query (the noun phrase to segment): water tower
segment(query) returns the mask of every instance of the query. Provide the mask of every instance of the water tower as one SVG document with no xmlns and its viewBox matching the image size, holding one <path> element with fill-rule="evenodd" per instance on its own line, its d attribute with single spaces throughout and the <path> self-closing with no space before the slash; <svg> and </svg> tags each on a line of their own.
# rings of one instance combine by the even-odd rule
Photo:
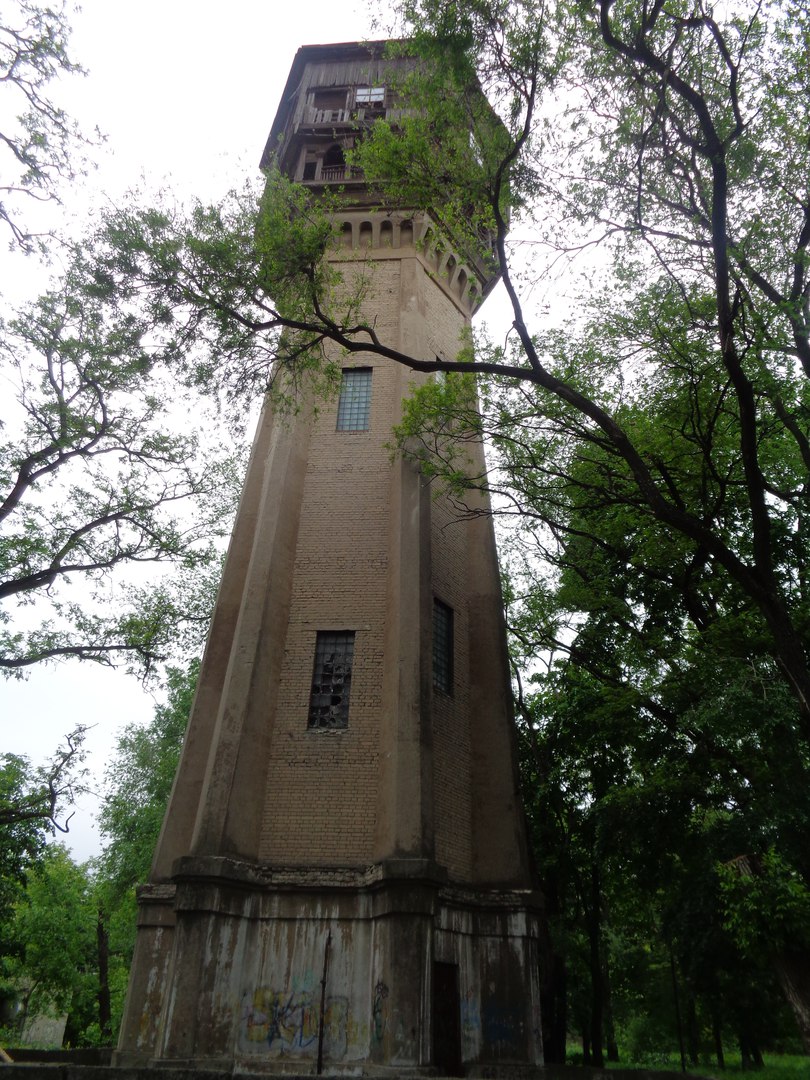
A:
<svg viewBox="0 0 810 1080">
<path fill-rule="evenodd" d="M 260 421 L 178 773 L 148 884 L 140 890 L 137 944 L 117 1060 L 121 1064 L 165 1064 L 270 1072 L 508 1075 L 542 1063 L 539 1008 L 537 909 L 518 787 L 502 603 L 492 524 L 488 516 L 461 516 L 432 490 L 414 463 L 390 456 L 391 431 L 415 377 L 411 371 L 370 355 L 344 359 L 339 398 L 280 421 L 267 406 Z M 313 191 L 339 193 L 335 243 L 327 258 L 346 275 L 371 268 L 364 312 L 383 340 L 416 357 L 455 356 L 463 329 L 495 280 L 481 253 L 460 252 L 427 214 L 380 207 L 345 157 L 360 129 L 384 115 L 395 124 L 406 104 L 394 90 L 408 61 L 386 56 L 380 44 L 304 46 L 296 55 L 263 159 Z"/>
</svg>

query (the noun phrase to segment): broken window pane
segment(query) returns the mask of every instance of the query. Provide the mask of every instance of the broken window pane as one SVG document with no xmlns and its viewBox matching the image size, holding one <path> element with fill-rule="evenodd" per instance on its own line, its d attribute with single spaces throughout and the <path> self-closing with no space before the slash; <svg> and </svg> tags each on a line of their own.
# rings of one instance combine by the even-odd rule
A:
<svg viewBox="0 0 810 1080">
<path fill-rule="evenodd" d="M 354 631 L 318 631 L 317 636 L 308 724 L 308 728 L 327 729 L 342 729 L 348 726 L 349 696 L 355 635 Z"/>
</svg>

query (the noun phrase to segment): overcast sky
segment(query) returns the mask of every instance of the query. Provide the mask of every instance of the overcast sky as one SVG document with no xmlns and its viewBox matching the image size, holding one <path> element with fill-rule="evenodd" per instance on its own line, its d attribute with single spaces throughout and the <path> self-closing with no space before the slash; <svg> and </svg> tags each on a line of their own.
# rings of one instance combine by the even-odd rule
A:
<svg viewBox="0 0 810 1080">
<path fill-rule="evenodd" d="M 89 131 L 97 125 L 106 136 L 106 145 L 95 155 L 100 167 L 75 192 L 65 192 L 65 213 L 81 215 L 108 199 L 118 203 L 143 176 L 148 187 L 166 186 L 212 199 L 255 173 L 295 51 L 300 45 L 374 37 L 370 7 L 360 2 L 327 3 L 322 0 L 231 0 L 227 3 L 192 0 L 83 0 L 81 12 L 73 14 L 72 57 L 90 71 L 85 79 L 69 80 L 53 94 Z M 87 738 L 93 779 L 99 784 L 118 731 L 126 722 L 150 720 L 154 703 L 134 678 L 72 661 L 57 667 L 39 668 L 25 681 L 0 681 L 0 751 L 28 754 L 36 763 L 48 758 L 64 734 L 80 723 L 95 725 Z M 66 839 L 78 859 L 98 853 L 99 843 L 93 824 L 94 800 L 83 799 Z"/>
</svg>

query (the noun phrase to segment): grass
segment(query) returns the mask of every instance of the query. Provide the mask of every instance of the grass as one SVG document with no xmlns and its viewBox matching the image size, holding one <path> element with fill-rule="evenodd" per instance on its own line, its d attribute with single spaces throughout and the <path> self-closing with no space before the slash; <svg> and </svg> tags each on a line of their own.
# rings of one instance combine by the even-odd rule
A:
<svg viewBox="0 0 810 1080">
<path fill-rule="evenodd" d="M 726 1054 L 726 1067 L 724 1071 L 719 1070 L 715 1064 L 702 1066 L 687 1070 L 694 1075 L 715 1078 L 719 1080 L 724 1077 L 743 1076 L 758 1080 L 810 1080 L 810 1057 L 802 1055 L 775 1054 L 763 1053 L 764 1064 L 762 1068 L 757 1070 L 743 1069 L 738 1054 Z"/>
<path fill-rule="evenodd" d="M 729 1052 L 725 1054 L 725 1069 L 720 1071 L 714 1059 L 705 1058 L 698 1066 L 687 1065 L 687 1075 L 722 1080 L 744 1077 L 748 1080 L 810 1080 L 810 1057 L 803 1055 L 763 1053 L 764 1064 L 762 1069 L 743 1069 L 739 1053 Z M 623 1061 L 609 1064 L 607 1068 L 634 1068 L 677 1072 L 681 1071 L 680 1055 L 663 1053 L 649 1056 L 650 1060 L 632 1063 Z"/>
</svg>

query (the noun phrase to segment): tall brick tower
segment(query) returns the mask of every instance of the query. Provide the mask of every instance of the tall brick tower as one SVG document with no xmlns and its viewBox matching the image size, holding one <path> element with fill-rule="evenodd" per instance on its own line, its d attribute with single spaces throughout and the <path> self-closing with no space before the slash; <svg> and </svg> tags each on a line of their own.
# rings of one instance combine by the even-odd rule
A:
<svg viewBox="0 0 810 1080">
<path fill-rule="evenodd" d="M 339 400 L 278 423 L 268 406 L 260 421 L 177 778 L 148 883 L 140 891 L 137 945 L 117 1059 L 120 1064 L 161 1063 L 268 1072 L 506 1074 L 541 1063 L 536 903 L 518 794 L 503 616 L 493 531 L 487 516 L 460 518 L 430 490 L 414 464 L 391 458 L 387 443 L 414 375 L 370 356 L 345 363 Z M 397 118 L 391 86 L 400 64 L 372 44 L 303 47 L 296 56 L 265 153 L 286 173 L 314 190 L 341 191 L 337 244 L 328 257 L 348 275 L 361 261 L 372 268 L 366 310 L 381 338 L 416 356 L 456 355 L 461 332 L 493 281 L 477 258 L 454 251 L 450 237 L 438 238 L 429 215 L 374 209 L 362 180 L 345 165 L 344 152 L 361 125 L 379 114 Z"/>
</svg>

